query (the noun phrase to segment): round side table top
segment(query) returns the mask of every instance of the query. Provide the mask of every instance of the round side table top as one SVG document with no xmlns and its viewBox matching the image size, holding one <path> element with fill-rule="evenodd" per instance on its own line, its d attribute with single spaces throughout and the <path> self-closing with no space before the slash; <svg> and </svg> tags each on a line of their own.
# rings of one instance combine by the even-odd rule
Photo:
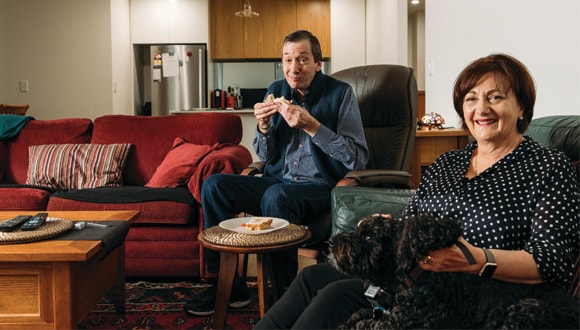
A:
<svg viewBox="0 0 580 330">
<path fill-rule="evenodd" d="M 276 251 L 298 246 L 310 239 L 311 233 L 302 227 L 294 224 L 289 224 L 287 227 L 267 233 L 257 235 L 251 234 L 245 234 L 225 229 L 218 226 L 211 227 L 198 234 L 198 240 L 206 247 L 213 250 L 220 251 L 242 253 L 255 253 Z"/>
</svg>

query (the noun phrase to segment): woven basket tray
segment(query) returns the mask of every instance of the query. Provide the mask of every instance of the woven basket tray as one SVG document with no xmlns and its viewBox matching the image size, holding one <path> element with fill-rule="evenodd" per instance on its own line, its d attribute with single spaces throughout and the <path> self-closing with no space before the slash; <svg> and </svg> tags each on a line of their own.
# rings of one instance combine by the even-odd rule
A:
<svg viewBox="0 0 580 330">
<path fill-rule="evenodd" d="M 34 242 L 49 239 L 61 235 L 69 230 L 73 227 L 73 223 L 74 222 L 58 218 L 53 218 L 49 217 L 44 224 L 35 230 L 29 231 L 23 231 L 19 229 L 12 232 L 0 232 L 0 244 L 16 244 Z"/>
<path fill-rule="evenodd" d="M 267 233 L 257 235 L 240 233 L 225 229 L 218 226 L 214 226 L 207 229 L 202 232 L 203 238 L 207 241 L 216 244 L 228 246 L 248 247 L 269 246 L 292 242 L 300 239 L 304 237 L 306 231 L 303 227 L 293 224 L 289 224 L 287 227 Z"/>
</svg>

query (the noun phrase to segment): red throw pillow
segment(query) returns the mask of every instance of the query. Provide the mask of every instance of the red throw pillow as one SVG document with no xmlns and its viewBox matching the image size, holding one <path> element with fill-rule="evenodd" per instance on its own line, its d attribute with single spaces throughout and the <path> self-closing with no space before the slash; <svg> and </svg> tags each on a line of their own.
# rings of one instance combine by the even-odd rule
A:
<svg viewBox="0 0 580 330">
<path fill-rule="evenodd" d="M 148 182 L 144 186 L 157 188 L 172 187 L 176 187 L 186 185 L 201 160 L 220 144 L 216 144 L 212 146 L 208 145 L 198 145 L 191 143 L 180 137 L 174 140 L 173 146 Z"/>
</svg>

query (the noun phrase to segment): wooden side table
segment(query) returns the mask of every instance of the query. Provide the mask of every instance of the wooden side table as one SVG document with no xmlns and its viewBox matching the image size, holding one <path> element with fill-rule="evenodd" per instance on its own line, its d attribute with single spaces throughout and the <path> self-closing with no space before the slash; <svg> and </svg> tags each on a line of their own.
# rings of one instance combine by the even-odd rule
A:
<svg viewBox="0 0 580 330">
<path fill-rule="evenodd" d="M 412 163 L 412 186 L 416 189 L 420 183 L 421 177 L 421 170 L 422 166 L 428 166 L 435 161 L 438 156 L 450 150 L 463 148 L 469 142 L 470 133 L 460 128 L 434 129 L 424 129 L 416 131 L 415 148 Z"/>
<path fill-rule="evenodd" d="M 265 290 L 265 279 L 271 277 L 270 253 L 300 246 L 310 238 L 311 234 L 308 230 L 290 223 L 286 228 L 269 233 L 257 235 L 236 233 L 216 226 L 209 228 L 198 234 L 198 239 L 205 248 L 220 252 L 220 268 L 218 276 L 216 306 L 215 306 L 214 329 L 224 329 L 226 322 L 227 312 L 233 284 L 234 276 L 237 270 L 238 254 L 256 254 L 259 305 L 260 309 L 260 316 L 262 318 L 268 308 Z"/>
</svg>

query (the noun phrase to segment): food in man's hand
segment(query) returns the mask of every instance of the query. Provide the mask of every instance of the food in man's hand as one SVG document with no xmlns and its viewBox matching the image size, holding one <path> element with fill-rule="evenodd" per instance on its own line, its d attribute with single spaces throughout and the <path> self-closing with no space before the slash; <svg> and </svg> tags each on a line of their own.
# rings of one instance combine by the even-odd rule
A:
<svg viewBox="0 0 580 330">
<path fill-rule="evenodd" d="M 290 100 L 286 100 L 284 96 L 282 96 L 277 98 L 273 95 L 275 94 L 270 94 L 266 96 L 265 102 L 284 102 L 288 104 L 292 104 L 292 101 Z"/>
<path fill-rule="evenodd" d="M 274 219 L 270 218 L 266 218 L 252 217 L 249 222 L 245 223 L 241 225 L 247 229 L 245 230 L 249 230 L 253 231 L 271 229 L 271 225 Z"/>
</svg>

